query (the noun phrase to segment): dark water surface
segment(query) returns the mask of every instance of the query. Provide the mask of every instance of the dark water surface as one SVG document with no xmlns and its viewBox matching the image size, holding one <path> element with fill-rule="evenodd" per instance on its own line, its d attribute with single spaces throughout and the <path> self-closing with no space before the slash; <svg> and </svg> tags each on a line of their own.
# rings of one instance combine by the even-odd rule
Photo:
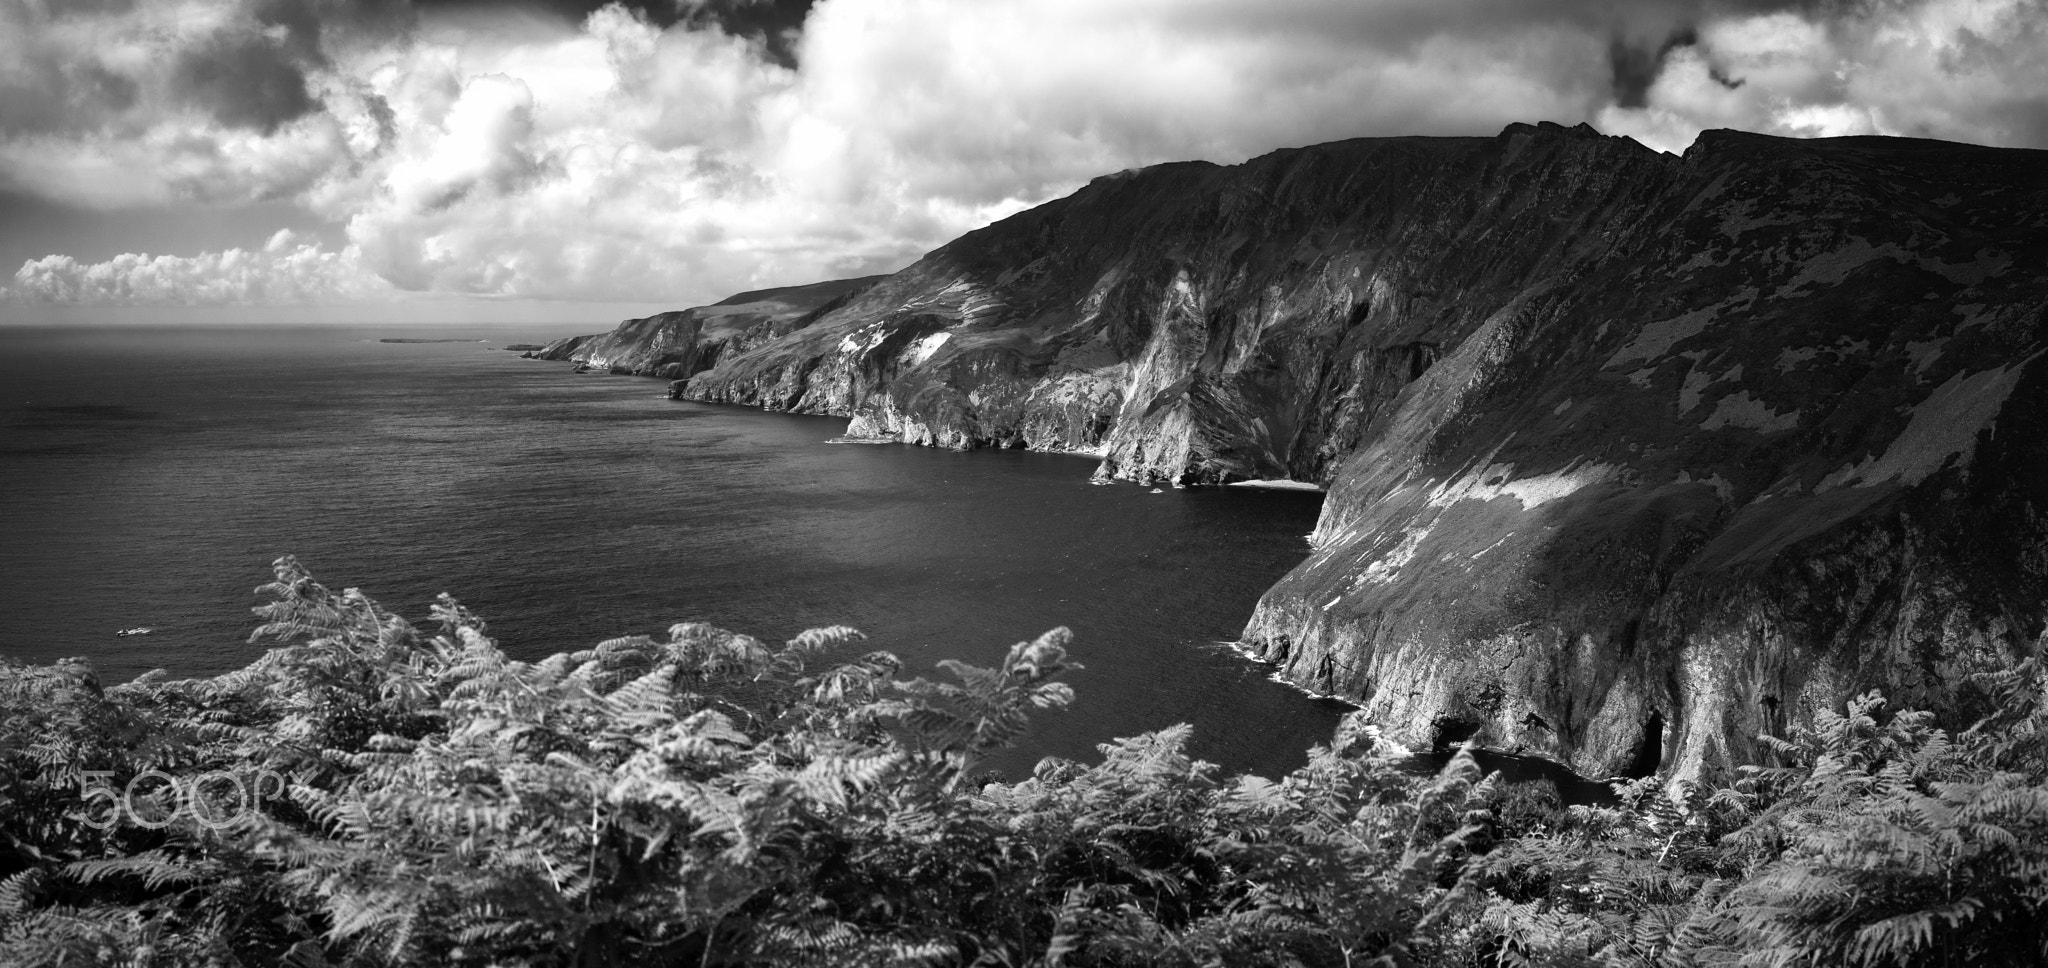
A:
<svg viewBox="0 0 2048 968">
<path fill-rule="evenodd" d="M 430 326 L 408 328 L 0 329 L 0 653 L 34 661 L 85 654 L 114 682 L 160 666 L 178 675 L 217 674 L 252 660 L 250 607 L 274 557 L 293 552 L 330 587 L 356 586 L 416 622 L 443 589 L 480 612 L 509 654 L 527 659 L 697 619 L 778 641 L 812 625 L 854 624 L 920 674 L 945 657 L 993 665 L 1008 644 L 1062 624 L 1075 630 L 1079 702 L 1067 712 L 1041 714 L 1023 749 L 996 765 L 1014 772 L 1047 753 L 1092 759 L 1094 743 L 1187 720 L 1196 726 L 1196 753 L 1234 770 L 1285 771 L 1328 735 L 1342 707 L 1299 695 L 1216 643 L 1236 636 L 1262 591 L 1303 558 L 1321 497 L 1315 494 L 1090 486 L 1090 459 L 1042 454 L 827 443 L 846 422 L 663 400 L 661 381 L 575 373 L 489 347 L 562 335 L 565 328 Z M 488 338 L 492 343 L 379 343 L 389 338 Z M 157 625 L 152 636 L 115 638 L 117 628 Z"/>
</svg>

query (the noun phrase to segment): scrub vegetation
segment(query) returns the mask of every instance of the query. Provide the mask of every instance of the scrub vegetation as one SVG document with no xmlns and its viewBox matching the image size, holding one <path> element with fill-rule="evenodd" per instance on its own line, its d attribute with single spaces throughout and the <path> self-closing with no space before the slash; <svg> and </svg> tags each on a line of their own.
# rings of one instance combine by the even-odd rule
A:
<svg viewBox="0 0 2048 968">
<path fill-rule="evenodd" d="M 2039 656 L 1978 682 L 1987 716 L 1956 731 L 1866 694 L 1799 735 L 1770 742 L 1774 760 L 1700 786 L 1649 779 L 1620 786 L 1617 805 L 1562 808 L 1544 785 L 1502 785 L 1461 754 L 1435 777 L 1403 771 L 1404 752 L 1355 716 L 1285 778 L 1229 777 L 1186 754 L 1187 726 L 1111 742 L 1096 765 L 1050 759 L 1017 784 L 977 772 L 983 757 L 1019 737 L 1032 713 L 1070 703 L 1064 629 L 1012 647 L 994 668 L 943 662 L 944 680 L 904 679 L 893 655 L 860 652 L 855 630 L 814 629 L 779 647 L 697 623 L 529 663 L 509 660 L 477 617 L 445 595 L 422 631 L 352 590 L 335 594 L 284 558 L 255 636 L 274 645 L 249 667 L 214 679 L 173 681 L 156 674 L 104 689 L 87 664 L 0 665 L 0 962 L 9 965 L 511 965 L 1464 966 L 1529 965 L 2003 965 L 2048 963 L 2048 679 Z"/>
</svg>

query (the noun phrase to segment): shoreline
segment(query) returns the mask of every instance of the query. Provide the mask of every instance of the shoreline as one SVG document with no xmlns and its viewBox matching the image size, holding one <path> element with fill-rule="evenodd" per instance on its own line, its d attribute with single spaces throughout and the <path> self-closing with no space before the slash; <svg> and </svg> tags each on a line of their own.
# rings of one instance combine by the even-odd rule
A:
<svg viewBox="0 0 2048 968">
<path fill-rule="evenodd" d="M 1166 486 L 1175 490 L 1213 488 L 1233 488 L 1319 494 L 1327 496 L 1328 489 L 1315 483 L 1288 479 L 1255 479 L 1212 485 L 1187 485 L 1176 482 Z M 797 413 L 748 404 L 688 399 L 670 394 L 660 395 L 667 400 L 717 406 L 727 406 L 800 416 L 821 417 L 853 421 L 856 416 L 824 413 Z M 1008 448 L 991 446 L 970 449 L 1021 449 L 1031 453 L 1090 458 L 1099 461 L 1109 456 L 1107 446 L 1073 449 Z M 849 434 L 841 434 L 823 442 L 830 444 L 862 445 L 893 444 L 930 447 L 935 445 L 919 444 L 894 436 L 873 437 Z M 676 383 L 673 379 L 650 374 L 616 371 L 583 360 L 543 360 L 543 362 L 566 362 L 574 365 L 576 373 L 604 372 L 609 375 L 638 377 Z M 1132 480 L 1090 478 L 1093 484 L 1128 484 L 1146 486 Z"/>
<path fill-rule="evenodd" d="M 1325 487 L 1309 482 L 1286 479 L 1262 479 L 1231 482 L 1221 486 L 1251 489 L 1308 492 L 1324 494 L 1329 493 Z"/>
<path fill-rule="evenodd" d="M 1542 779 L 1551 781 L 1567 805 L 1616 802 L 1608 783 L 1617 778 L 1598 779 L 1580 774 L 1564 763 L 1544 755 L 1475 745 L 1472 751 L 1483 772 L 1501 774 L 1506 782 L 1531 782 Z M 1362 711 L 1364 707 L 1346 698 L 1318 692 L 1285 678 L 1279 670 L 1279 665 L 1257 655 L 1244 647 L 1241 641 L 1217 640 L 1212 643 L 1228 649 L 1249 663 L 1269 671 L 1268 680 L 1288 687 L 1312 700 L 1342 705 L 1349 712 Z M 1432 773 L 1442 768 L 1458 749 L 1414 749 L 1390 739 L 1382 740 L 1403 751 L 1402 766 L 1426 767 Z"/>
<path fill-rule="evenodd" d="M 1281 673 L 1279 664 L 1260 656 L 1243 646 L 1242 640 L 1214 640 L 1213 644 L 1227 649 L 1253 665 L 1268 671 L 1268 680 L 1288 687 L 1314 700 L 1340 704 L 1352 711 L 1362 710 L 1364 706 L 1338 695 L 1321 693 L 1286 678 Z"/>
</svg>

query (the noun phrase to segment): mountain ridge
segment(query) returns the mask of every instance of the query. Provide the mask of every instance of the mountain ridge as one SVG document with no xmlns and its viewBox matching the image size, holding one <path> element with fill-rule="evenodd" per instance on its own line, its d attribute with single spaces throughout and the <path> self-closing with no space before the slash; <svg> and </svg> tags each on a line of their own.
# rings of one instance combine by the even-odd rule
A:
<svg viewBox="0 0 2048 968">
<path fill-rule="evenodd" d="M 2048 449 L 2028 438 L 2048 400 L 2035 364 L 2048 341 L 2048 153 L 1889 138 L 1795 139 L 1709 130 L 1679 157 L 1592 130 L 1538 123 L 1488 137 L 1362 139 L 1277 151 L 1234 166 L 1179 162 L 1102 177 L 1068 196 L 966 234 L 898 273 L 837 294 L 709 360 L 671 361 L 672 396 L 850 417 L 849 433 L 946 447 L 1015 446 L 1095 454 L 1099 478 L 1194 485 L 1286 477 L 1329 488 L 1309 559 L 1266 594 L 1243 643 L 1297 684 L 1357 701 L 1411 744 L 1468 739 L 1553 757 L 1591 774 L 1663 767 L 1687 774 L 1752 757 L 1755 742 L 1869 687 L 1905 703 L 1961 712 L 1972 702 L 1967 676 L 2013 657 L 2043 619 Z"/>
<path fill-rule="evenodd" d="M 741 292 L 713 304 L 623 321 L 611 332 L 558 339 L 525 356 L 529 358 L 575 362 L 616 372 L 684 379 L 714 365 L 723 352 L 742 352 L 808 323 L 814 316 L 884 277 L 869 276 Z"/>
</svg>

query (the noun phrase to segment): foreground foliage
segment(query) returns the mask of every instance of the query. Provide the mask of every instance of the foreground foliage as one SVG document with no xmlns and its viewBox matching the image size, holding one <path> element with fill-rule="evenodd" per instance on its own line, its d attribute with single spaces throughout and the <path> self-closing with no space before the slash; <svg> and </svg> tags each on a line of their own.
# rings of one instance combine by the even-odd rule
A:
<svg viewBox="0 0 2048 968">
<path fill-rule="evenodd" d="M 1021 734 L 1030 711 L 1067 705 L 1065 630 L 1014 646 L 995 669 L 945 662 L 948 681 L 901 680 L 894 656 L 857 652 L 857 631 L 819 628 L 781 646 L 689 623 L 532 663 L 509 660 L 476 617 L 444 595 L 425 634 L 352 590 L 336 595 L 283 558 L 256 636 L 278 644 L 248 668 L 210 680 L 143 679 L 105 689 L 83 663 L 0 667 L 0 960 L 8 965 L 1504 965 L 1998 965 L 2048 962 L 2048 710 L 2040 658 L 1983 681 L 1993 715 L 1956 735 L 1868 695 L 1777 747 L 1781 761 L 1714 788 L 1629 784 L 1617 806 L 1562 810 L 1542 787 L 1500 787 L 1461 755 L 1434 778 L 1402 772 L 1403 751 L 1354 718 L 1286 778 L 1228 777 L 1186 754 L 1187 726 L 1110 743 L 1096 766 L 1049 759 L 1020 784 L 975 782 L 977 763 Z"/>
</svg>

